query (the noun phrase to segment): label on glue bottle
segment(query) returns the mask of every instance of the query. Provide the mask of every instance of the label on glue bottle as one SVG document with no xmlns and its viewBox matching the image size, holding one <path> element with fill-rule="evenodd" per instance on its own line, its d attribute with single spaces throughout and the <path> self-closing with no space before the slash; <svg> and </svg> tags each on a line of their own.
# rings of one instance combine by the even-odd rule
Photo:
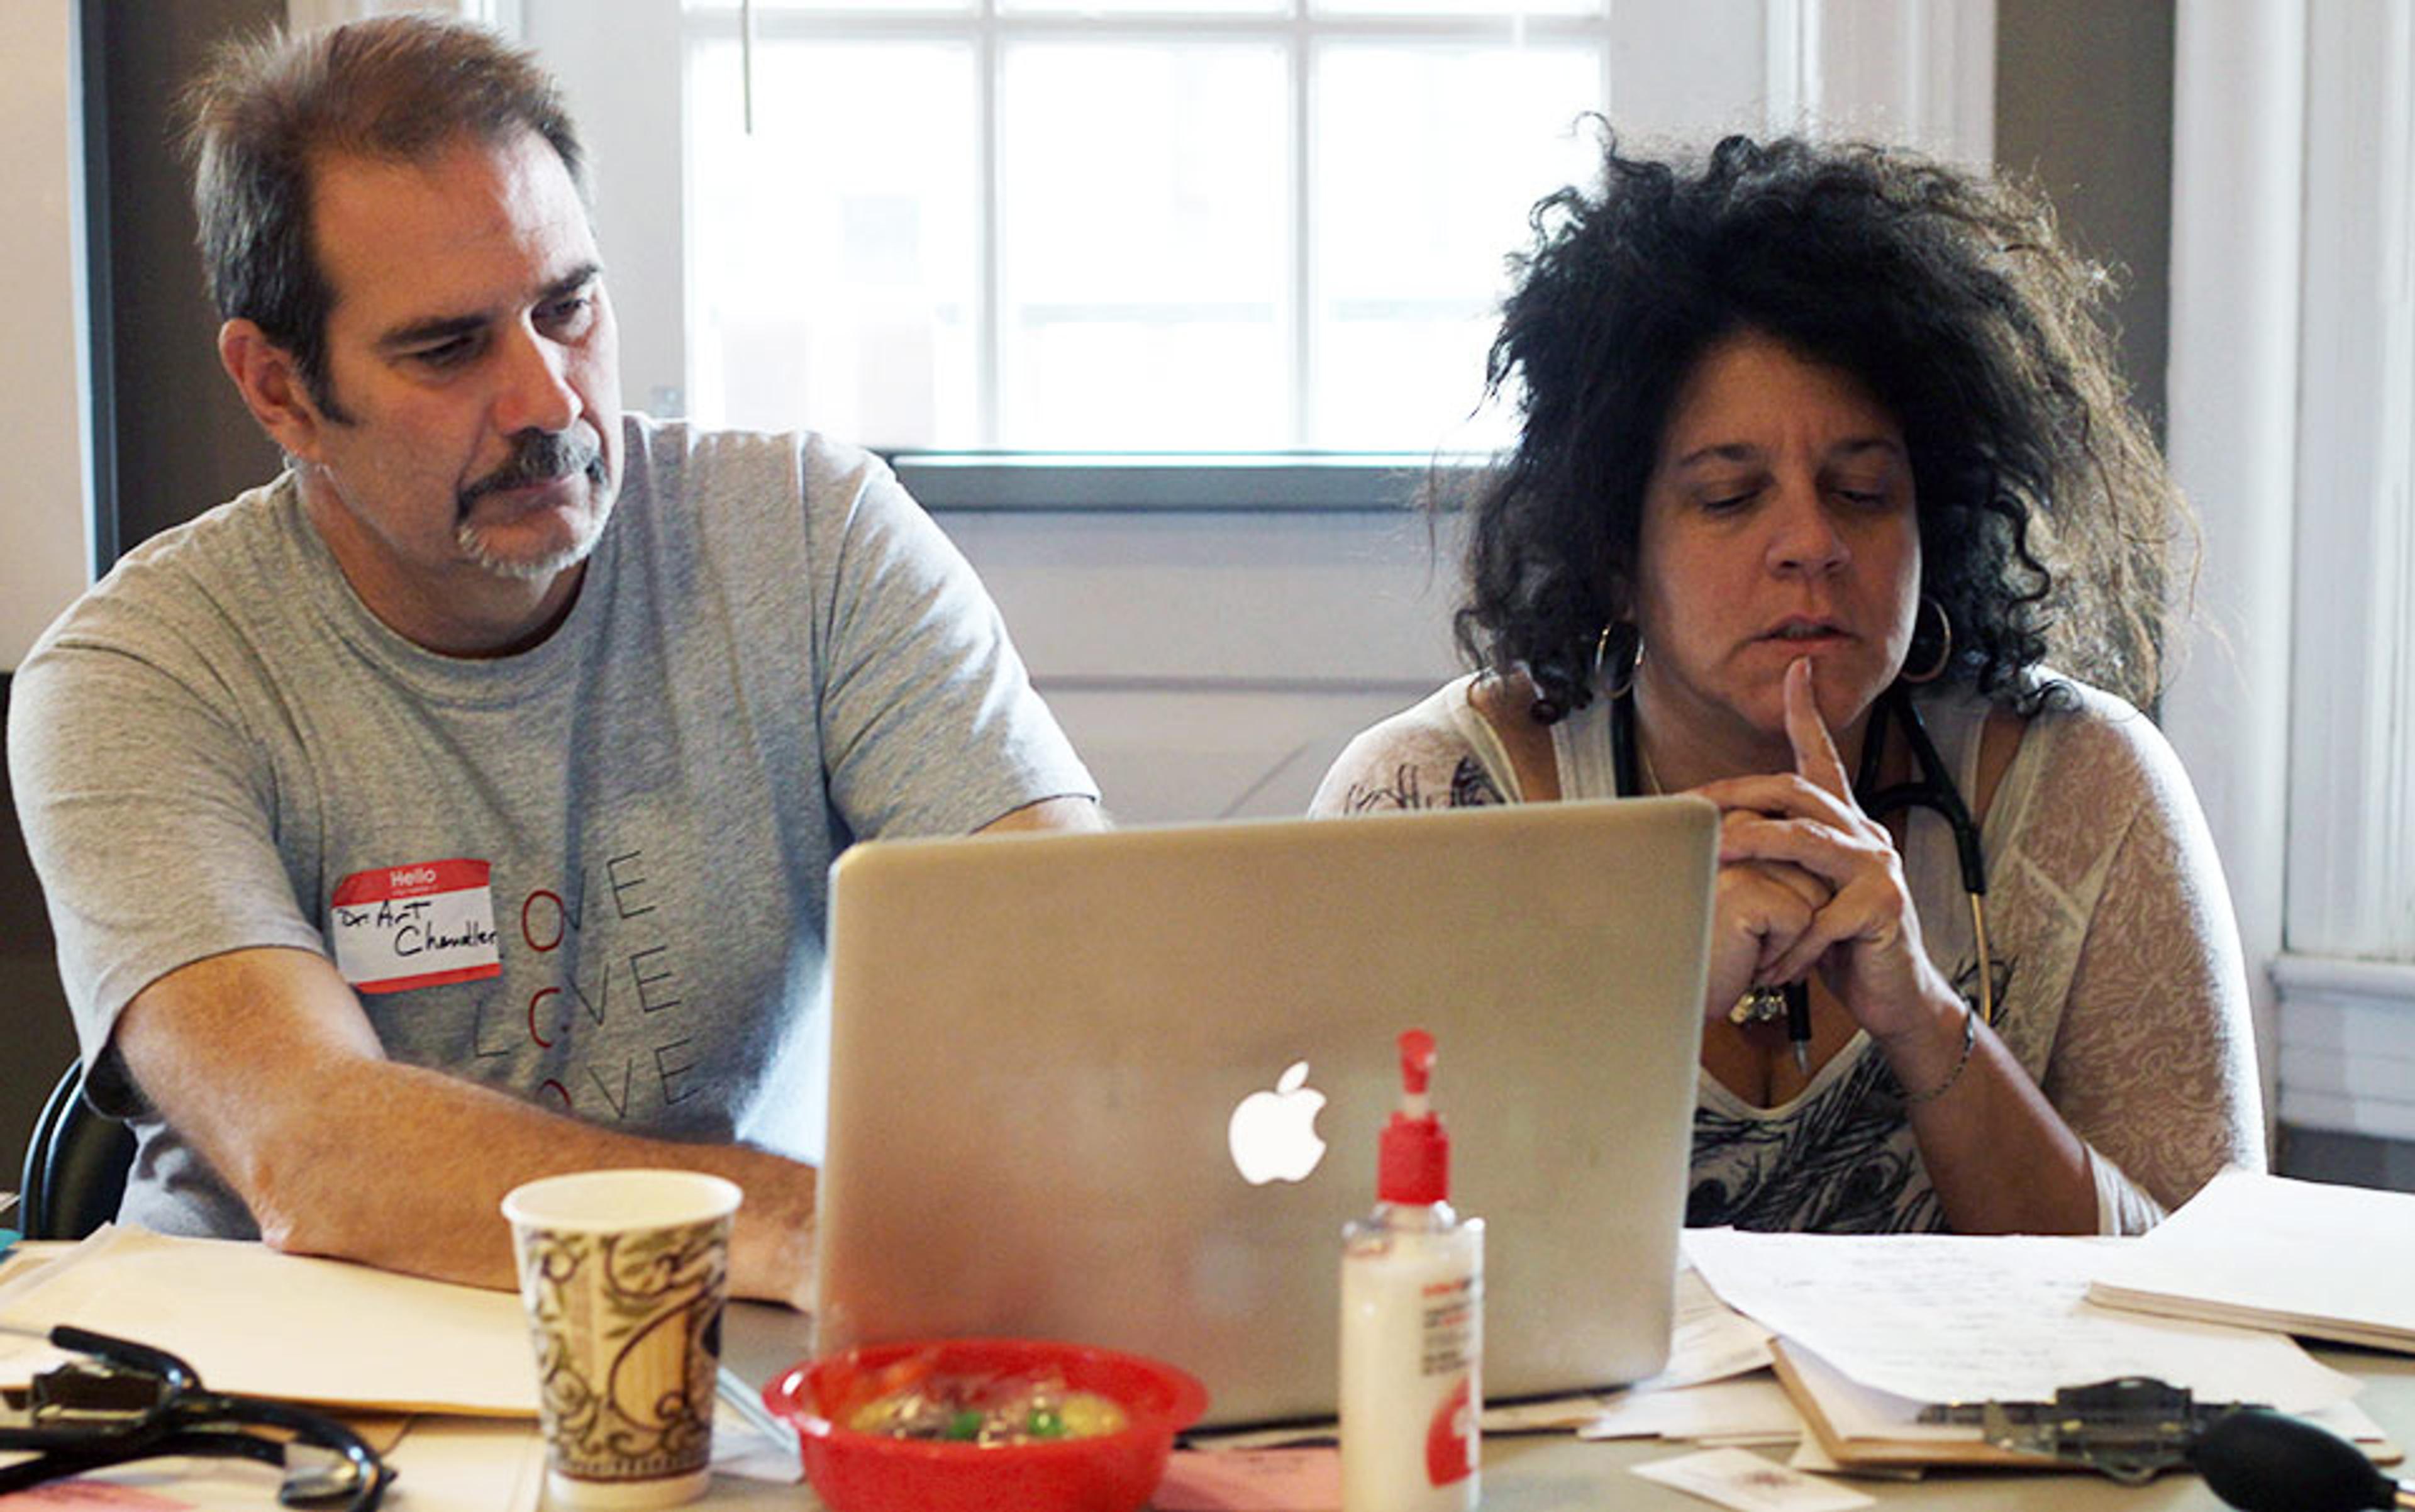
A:
<svg viewBox="0 0 2415 1512">
<path fill-rule="evenodd" d="M 1425 1099 L 1435 1053 L 1432 1037 L 1414 1029 L 1401 1037 L 1402 1098 L 1380 1142 L 1377 1205 L 1370 1217 L 1345 1226 L 1341 1273 L 1340 1425 L 1342 1512 L 1468 1512 L 1478 1505 L 1483 1223 L 1457 1217 L 1447 1201 L 1448 1140 Z"/>
<path fill-rule="evenodd" d="M 1440 1230 L 1398 1220 L 1426 1220 L 1431 1210 L 1420 1208 L 1350 1224 L 1342 1268 L 1341 1423 L 1343 1512 L 1463 1512 L 1478 1505 L 1482 1222 L 1469 1220 Z"/>
</svg>

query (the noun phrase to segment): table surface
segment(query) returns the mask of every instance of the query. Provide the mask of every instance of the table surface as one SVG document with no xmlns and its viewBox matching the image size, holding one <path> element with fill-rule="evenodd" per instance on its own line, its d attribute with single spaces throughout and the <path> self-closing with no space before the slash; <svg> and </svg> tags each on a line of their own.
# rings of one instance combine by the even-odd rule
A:
<svg viewBox="0 0 2415 1512">
<path fill-rule="evenodd" d="M 1483 1445 L 1483 1506 L 1486 1512 L 1536 1512 L 1615 1505 L 1625 1512 L 1700 1512 L 1710 1504 L 1628 1473 L 1633 1465 L 1691 1452 L 1692 1445 L 1654 1441 L 1586 1442 L 1565 1434 L 1488 1439 Z M 2060 1512 L 2218 1512 L 2226 1506 L 2195 1475 L 2168 1474 L 2143 1487 L 2126 1487 L 2092 1475 L 2006 1472 L 1931 1473 L 1921 1481 L 1899 1483 L 1860 1478 L 1846 1482 L 1883 1505 L 1934 1506 L 1963 1512 L 2010 1512 L 2050 1505 Z M 725 1360 L 742 1377 L 759 1385 L 802 1358 L 810 1347 L 810 1323 L 802 1315 L 759 1304 L 734 1305 L 725 1333 Z M 2357 1400 L 2398 1445 L 2415 1443 L 2415 1356 L 2315 1344 L 2318 1358 L 2367 1383 Z M 738 1482 L 724 1477 L 702 1505 L 796 1509 L 816 1505 L 805 1489 Z M 1783 1450 L 1760 1451 L 1781 1461 Z"/>
</svg>

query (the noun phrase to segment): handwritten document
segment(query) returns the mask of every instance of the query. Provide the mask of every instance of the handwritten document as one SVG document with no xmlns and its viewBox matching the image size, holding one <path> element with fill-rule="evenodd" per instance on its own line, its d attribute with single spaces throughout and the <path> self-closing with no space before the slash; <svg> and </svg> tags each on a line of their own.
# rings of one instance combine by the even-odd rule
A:
<svg viewBox="0 0 2415 1512">
<path fill-rule="evenodd" d="M 1866 1386 L 1916 1401 L 2045 1400 L 2059 1388 L 2126 1375 L 2151 1376 L 2195 1390 L 2200 1400 L 2258 1401 L 2290 1412 L 2307 1412 L 2351 1397 L 2358 1383 L 2319 1364 L 2286 1336 L 2118 1312 L 2090 1305 L 2083 1295 L 2103 1256 L 2096 1240 L 2059 1238 L 1923 1235 L 1858 1236 L 1689 1230 L 1684 1235 L 1687 1256 L 1723 1300 Z"/>
</svg>

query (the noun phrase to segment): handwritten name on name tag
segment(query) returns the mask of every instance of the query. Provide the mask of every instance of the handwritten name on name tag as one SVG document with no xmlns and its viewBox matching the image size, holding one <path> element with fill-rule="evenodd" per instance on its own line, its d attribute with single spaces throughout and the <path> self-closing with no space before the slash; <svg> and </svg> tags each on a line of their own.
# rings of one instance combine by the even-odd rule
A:
<svg viewBox="0 0 2415 1512">
<path fill-rule="evenodd" d="M 337 964 L 344 979 L 364 994 L 388 993 L 501 975 L 500 953 L 489 880 L 489 862 L 456 858 L 355 873 L 341 880 L 331 900 L 330 916 Z"/>
</svg>

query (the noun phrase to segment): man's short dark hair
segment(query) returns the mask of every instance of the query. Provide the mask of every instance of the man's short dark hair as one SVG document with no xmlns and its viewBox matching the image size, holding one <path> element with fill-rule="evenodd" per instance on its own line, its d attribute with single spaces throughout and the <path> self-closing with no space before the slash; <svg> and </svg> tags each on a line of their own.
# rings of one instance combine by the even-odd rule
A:
<svg viewBox="0 0 2415 1512">
<path fill-rule="evenodd" d="M 465 134 L 492 143 L 532 130 L 551 144 L 583 198 L 587 192 L 582 150 L 558 89 L 531 54 L 474 23 L 420 13 L 395 13 L 290 37 L 278 33 L 223 47 L 185 96 L 202 256 L 211 294 L 222 320 L 248 319 L 292 358 L 313 403 L 340 421 L 329 382 L 324 333 L 334 293 L 315 252 L 312 215 L 312 172 L 329 155 L 347 154 L 402 162 L 421 162 Z"/>
</svg>

